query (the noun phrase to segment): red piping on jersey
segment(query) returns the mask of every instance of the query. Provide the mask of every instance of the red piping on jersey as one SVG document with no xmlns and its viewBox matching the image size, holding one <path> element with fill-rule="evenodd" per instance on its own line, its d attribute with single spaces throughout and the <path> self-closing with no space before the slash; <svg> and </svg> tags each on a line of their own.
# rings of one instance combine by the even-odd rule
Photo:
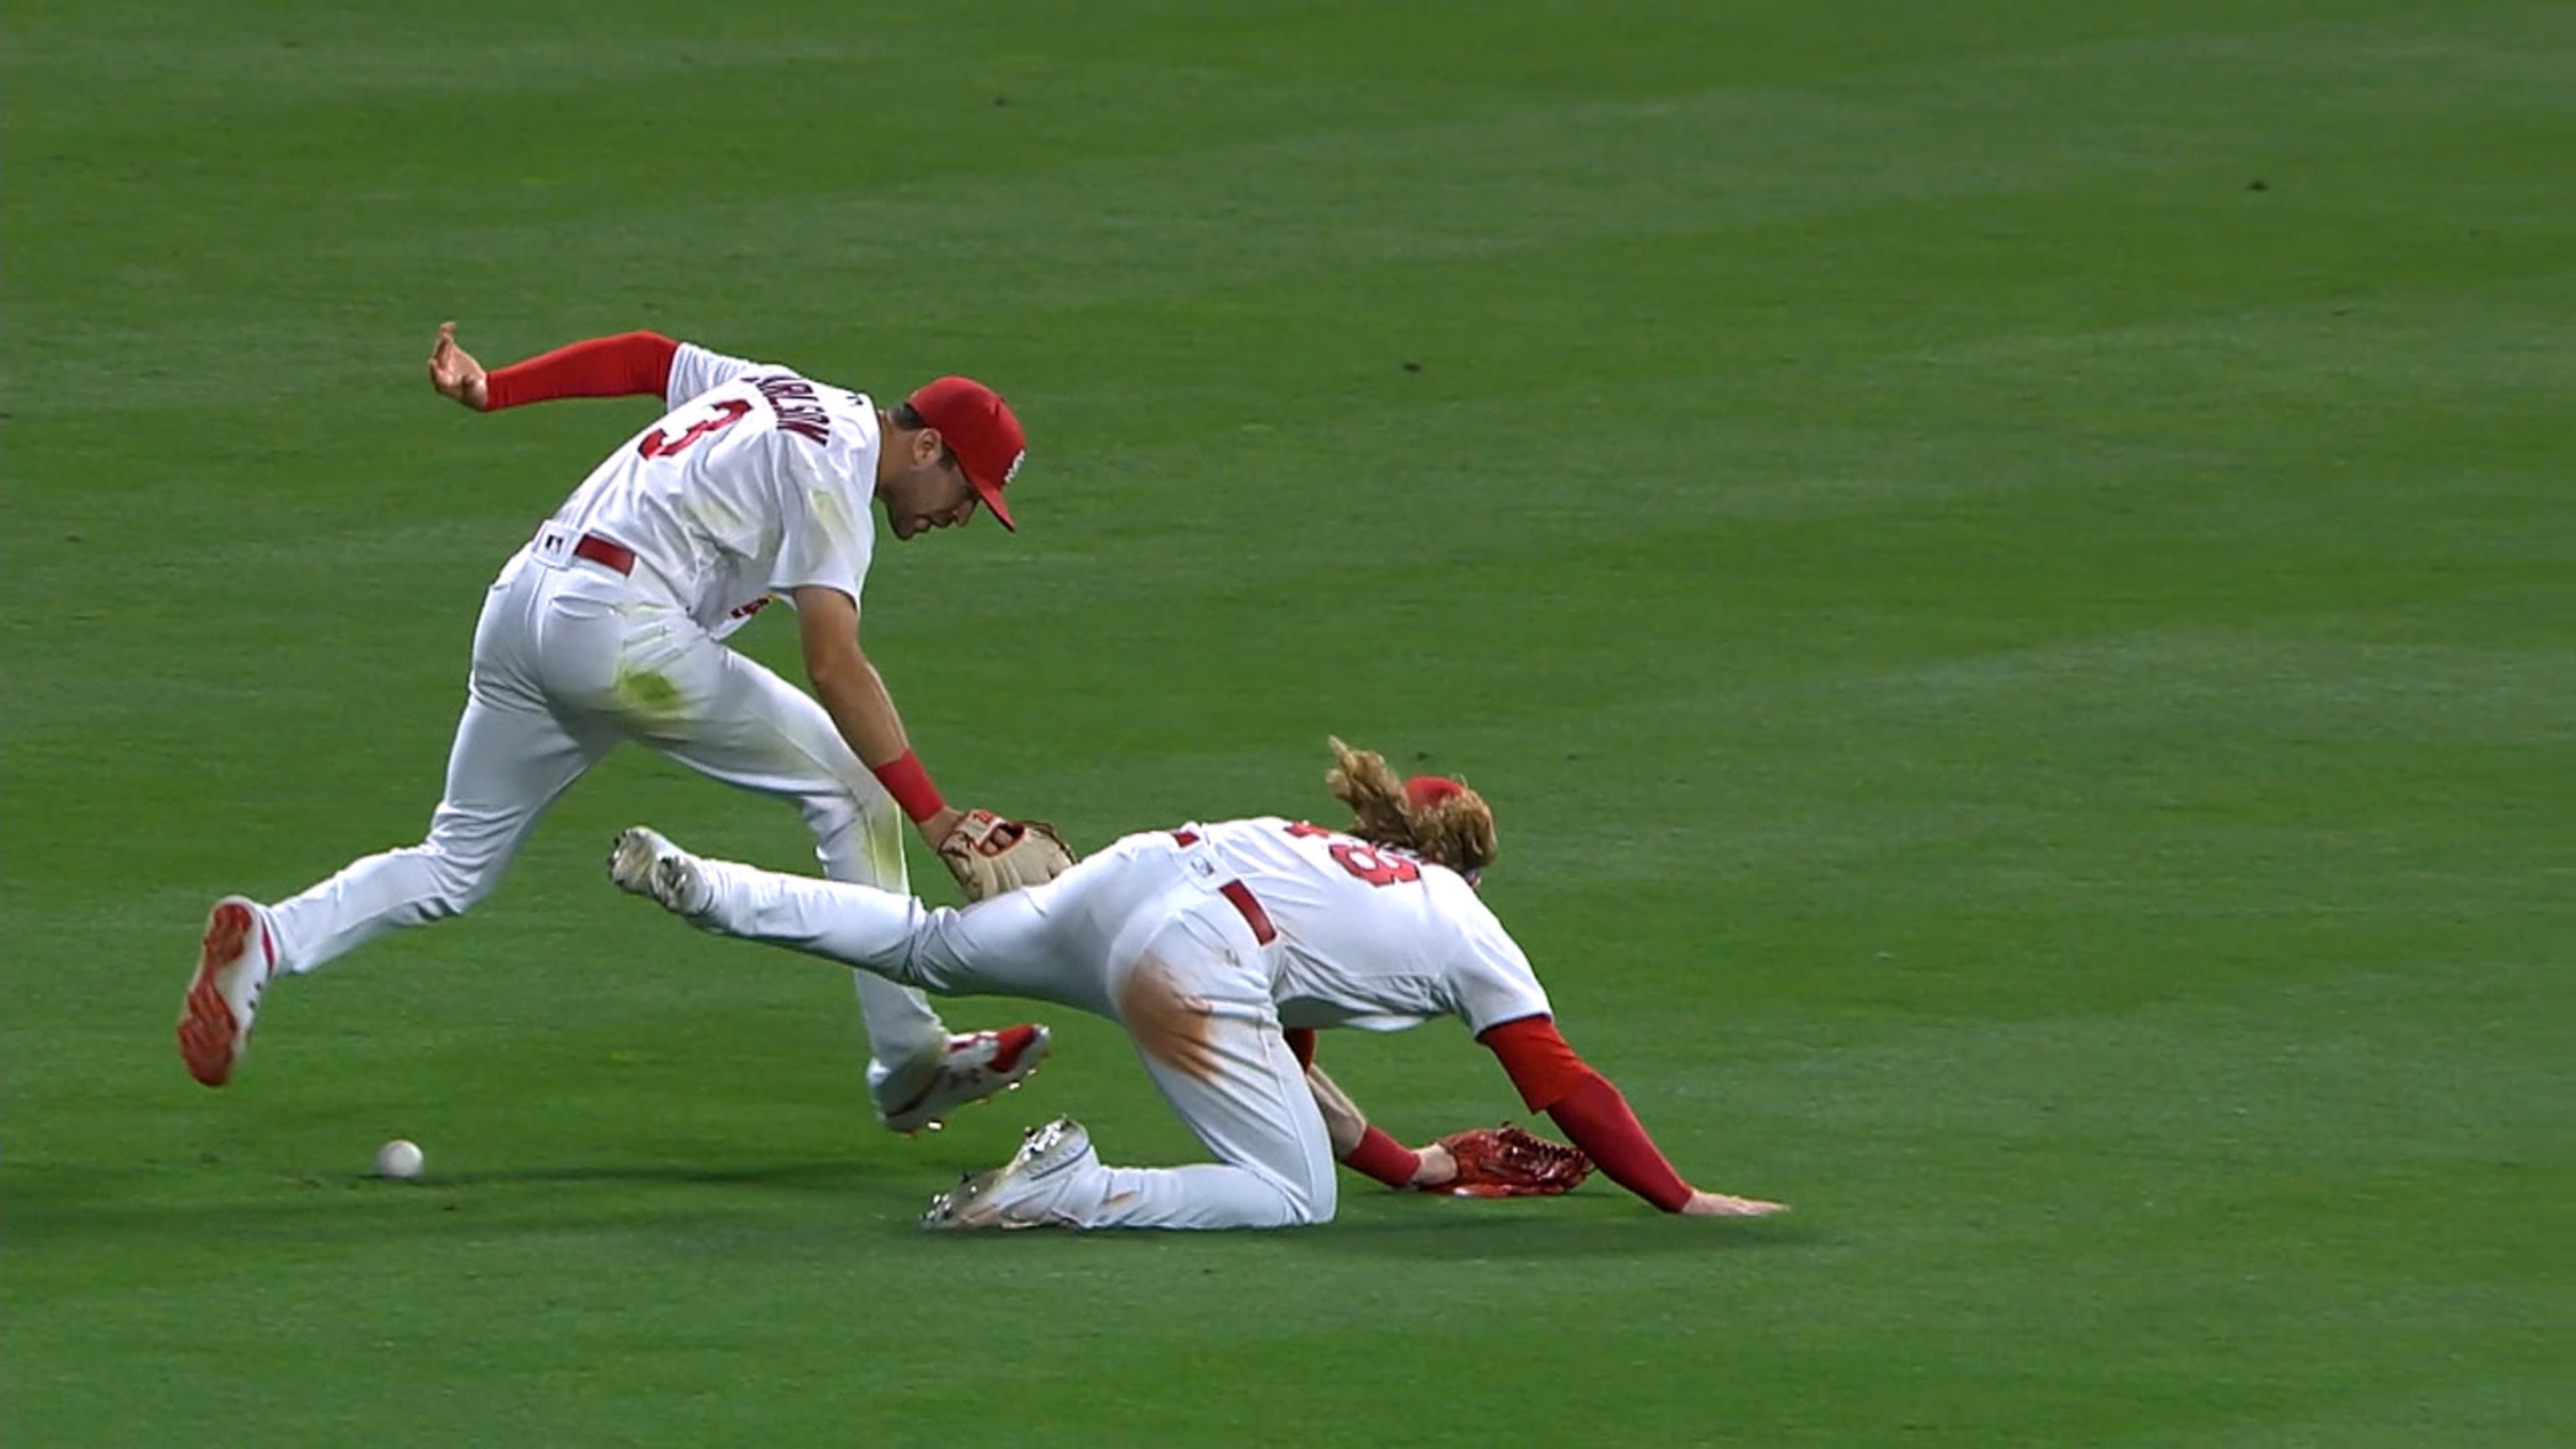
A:
<svg viewBox="0 0 2576 1449">
<path fill-rule="evenodd" d="M 679 342 L 648 330 L 580 341 L 486 374 L 486 412 L 567 397 L 661 396 L 666 390 Z"/>
</svg>

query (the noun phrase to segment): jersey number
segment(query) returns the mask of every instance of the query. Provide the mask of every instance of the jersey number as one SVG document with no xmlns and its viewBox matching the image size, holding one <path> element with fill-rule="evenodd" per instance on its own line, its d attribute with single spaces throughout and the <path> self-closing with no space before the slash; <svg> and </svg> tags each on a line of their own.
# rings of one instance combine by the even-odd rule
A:
<svg viewBox="0 0 2576 1449">
<path fill-rule="evenodd" d="M 639 442 L 640 457 L 649 460 L 672 456 L 686 450 L 704 437 L 733 425 L 752 411 L 751 403 L 738 399 L 729 399 L 713 404 L 716 415 L 697 422 L 675 437 L 667 436 L 659 425 Z"/>
<path fill-rule="evenodd" d="M 1363 842 L 1344 841 L 1329 847 L 1328 854 L 1351 875 L 1373 886 L 1380 887 L 1419 880 L 1420 867 L 1410 859 Z M 1288 834 L 1301 837 L 1320 837 L 1336 835 L 1334 831 L 1301 822 L 1288 826 Z"/>
</svg>

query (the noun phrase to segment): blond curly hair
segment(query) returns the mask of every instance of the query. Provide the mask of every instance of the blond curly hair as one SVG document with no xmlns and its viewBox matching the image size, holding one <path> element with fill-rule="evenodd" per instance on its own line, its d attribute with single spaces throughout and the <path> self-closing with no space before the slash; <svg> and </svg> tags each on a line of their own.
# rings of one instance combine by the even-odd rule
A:
<svg viewBox="0 0 2576 1449">
<path fill-rule="evenodd" d="M 1497 836 L 1491 809 L 1477 792 L 1457 781 L 1459 788 L 1426 806 L 1417 806 L 1408 796 L 1403 783 L 1379 753 L 1353 749 L 1337 737 L 1328 737 L 1336 761 L 1325 777 L 1329 788 L 1354 813 L 1350 833 L 1368 842 L 1401 849 L 1469 876 L 1480 871 L 1497 856 Z"/>
</svg>

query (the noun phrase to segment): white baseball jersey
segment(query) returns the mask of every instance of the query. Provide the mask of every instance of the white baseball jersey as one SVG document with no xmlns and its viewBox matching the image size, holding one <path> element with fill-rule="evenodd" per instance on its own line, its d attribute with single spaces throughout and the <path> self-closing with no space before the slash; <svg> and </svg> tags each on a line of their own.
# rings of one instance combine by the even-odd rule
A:
<svg viewBox="0 0 2576 1449">
<path fill-rule="evenodd" d="M 932 908 L 906 894 L 719 861 L 698 862 L 710 899 L 693 917 L 713 929 L 854 965 L 872 976 L 949 995 L 997 994 L 1057 1002 L 1125 1024 L 1156 1087 L 1219 1161 L 1175 1170 L 1105 1167 L 1094 1157 L 1065 1170 L 1053 1219 L 1087 1227 L 1277 1227 L 1330 1220 L 1338 1203 L 1331 1136 L 1284 1028 L 1350 1025 L 1390 1031 L 1438 1016 L 1457 1016 L 1471 1033 L 1553 1012 L 1525 957 L 1465 879 L 1447 868 L 1334 831 L 1271 816 L 1127 835 L 1053 880 L 961 908 Z"/>
<path fill-rule="evenodd" d="M 609 455 L 558 509 L 552 521 L 571 531 L 595 533 L 636 553 L 638 582 L 659 582 L 691 617 L 719 638 L 739 627 L 772 596 L 804 585 L 831 586 L 858 602 L 875 541 L 869 512 L 882 438 L 874 406 L 867 396 L 805 378 L 791 369 L 727 356 L 683 343 L 674 357 L 666 389 L 667 415 Z"/>
<path fill-rule="evenodd" d="M 1273 816 L 1187 827 L 1207 839 L 1268 916 L 1280 935 L 1281 956 L 1273 993 L 1282 1027 L 1352 1026 L 1394 1031 L 1436 1016 L 1455 1015 L 1473 1035 L 1504 1022 L 1552 1012 L 1524 953 L 1466 880 L 1443 866 L 1336 831 Z"/>
</svg>

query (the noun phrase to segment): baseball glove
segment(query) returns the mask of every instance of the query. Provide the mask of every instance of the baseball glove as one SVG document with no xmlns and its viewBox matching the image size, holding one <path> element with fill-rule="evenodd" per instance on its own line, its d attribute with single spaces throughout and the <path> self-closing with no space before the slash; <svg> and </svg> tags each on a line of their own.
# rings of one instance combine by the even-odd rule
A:
<svg viewBox="0 0 2576 1449">
<path fill-rule="evenodd" d="M 1071 867 L 1077 858 L 1051 824 L 1008 820 L 985 809 L 970 810 L 937 846 L 937 852 L 970 902 L 985 900 L 1017 888 L 1047 882 Z"/>
<path fill-rule="evenodd" d="M 1427 1190 L 1469 1197 L 1499 1197 L 1562 1194 L 1582 1183 L 1594 1166 L 1582 1150 L 1542 1138 L 1507 1123 L 1495 1128 L 1464 1131 L 1438 1139 L 1456 1163 L 1457 1175 L 1453 1181 Z"/>
</svg>

